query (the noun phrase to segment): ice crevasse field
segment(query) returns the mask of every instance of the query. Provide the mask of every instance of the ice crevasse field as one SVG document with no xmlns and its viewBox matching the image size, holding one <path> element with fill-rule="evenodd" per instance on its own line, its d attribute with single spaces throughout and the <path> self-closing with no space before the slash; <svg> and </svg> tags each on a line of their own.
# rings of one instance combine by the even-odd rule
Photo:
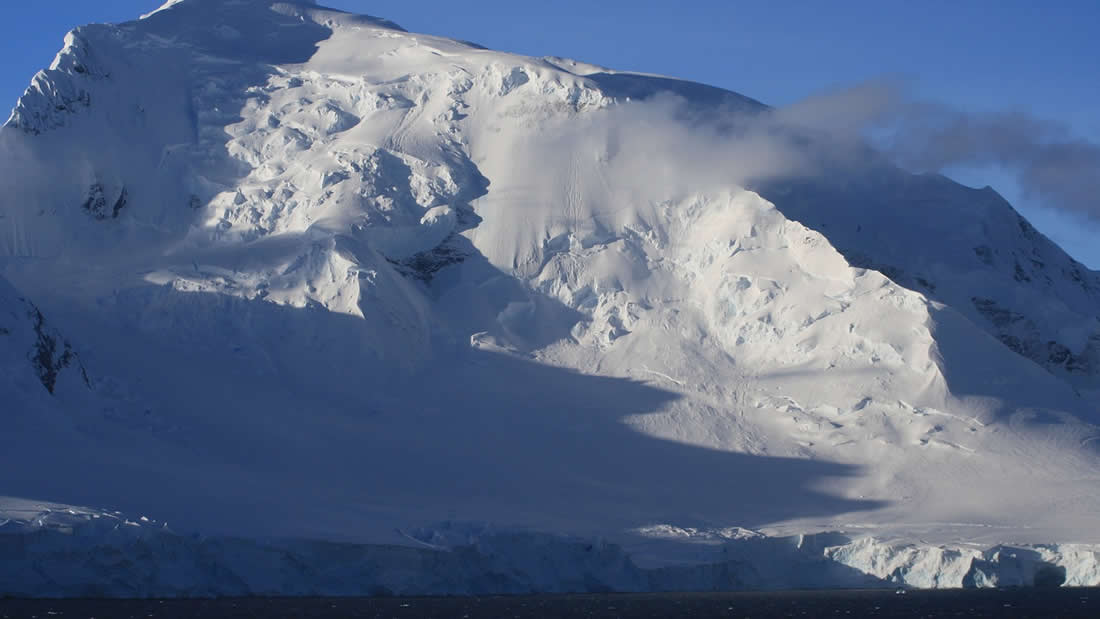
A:
<svg viewBox="0 0 1100 619">
<path fill-rule="evenodd" d="M 48 69 L 38 73 L 0 131 L 0 495 L 0 593 L 19 595 L 398 594 L 554 591 L 630 591 L 859 586 L 959 587 L 1034 584 L 1100 585 L 1100 428 L 1100 276 L 1067 256 L 991 189 L 966 188 L 940 175 L 909 175 L 870 150 L 740 94 L 670 78 L 626 73 L 566 59 L 522 57 L 440 37 L 409 33 L 390 22 L 290 0 L 175 0 L 134 22 L 76 28 Z"/>
</svg>

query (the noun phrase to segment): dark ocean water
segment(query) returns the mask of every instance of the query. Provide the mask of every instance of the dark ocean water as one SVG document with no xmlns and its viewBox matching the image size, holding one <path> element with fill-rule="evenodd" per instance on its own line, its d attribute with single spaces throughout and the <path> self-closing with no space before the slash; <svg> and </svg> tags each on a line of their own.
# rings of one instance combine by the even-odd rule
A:
<svg viewBox="0 0 1100 619">
<path fill-rule="evenodd" d="M 567 618 L 589 619 L 689 617 L 693 618 L 850 617 L 918 618 L 945 617 L 1076 617 L 1100 619 L 1100 589 L 1040 589 L 913 591 L 901 595 L 893 591 L 824 591 L 804 592 L 551 595 L 506 597 L 396 598 L 264 598 L 193 600 L 37 600 L 0 599 L 0 618 L 73 619 L 155 618 L 174 619 L 197 617 L 232 618 L 352 617 L 394 619 L 431 617 L 445 619 L 534 619 Z"/>
</svg>

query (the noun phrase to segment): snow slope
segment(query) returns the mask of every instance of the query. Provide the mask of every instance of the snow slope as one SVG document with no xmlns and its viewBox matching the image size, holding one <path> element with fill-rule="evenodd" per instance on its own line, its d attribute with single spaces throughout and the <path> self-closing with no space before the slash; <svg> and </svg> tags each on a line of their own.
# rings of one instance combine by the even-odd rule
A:
<svg viewBox="0 0 1100 619">
<path fill-rule="evenodd" d="M 1097 508 L 1100 275 L 1074 262 L 990 191 L 965 188 L 941 177 L 911 176 L 872 157 L 808 175 L 805 162 L 829 155 L 829 145 L 754 130 L 771 110 L 745 96 L 668 78 L 627 74 L 558 58 L 532 59 L 402 30 L 390 22 L 288 0 L 177 0 L 135 22 L 76 28 L 49 69 L 37 74 L 0 133 L 0 250 L 4 274 L 20 292 L 0 290 L 0 311 L 22 317 L 15 346 L 4 343 L 6 431 L 0 440 L 0 493 L 38 503 L 96 506 L 87 513 L 147 514 L 186 533 L 162 538 L 201 554 L 185 534 L 195 531 L 259 548 L 257 540 L 325 540 L 385 554 L 384 544 L 418 547 L 440 521 L 484 523 L 494 531 L 516 531 L 515 548 L 561 546 L 561 566 L 575 564 L 576 539 L 600 539 L 619 548 L 600 560 L 628 571 L 599 581 L 612 588 L 696 587 L 706 570 L 656 581 L 638 571 L 719 562 L 706 547 L 734 544 L 723 532 L 741 526 L 777 537 L 842 530 L 846 541 L 813 551 L 881 581 L 906 561 L 927 561 L 912 586 L 959 585 L 977 562 L 1000 560 L 971 547 L 962 566 L 903 549 L 1057 543 L 1012 579 L 1034 578 L 1038 563 L 1060 565 L 1094 585 L 1093 544 Z M 20 294 L 32 299 L 86 367 L 85 395 L 50 394 L 27 355 L 37 320 Z M 419 584 L 391 591 L 443 592 L 583 589 L 584 579 L 552 570 L 520 584 Z M 112 593 L 218 592 L 200 569 L 167 584 L 134 583 Z M 44 542 L 40 550 L 127 546 L 92 526 L 89 535 Z M 345 591 L 286 579 L 232 591 Z M 93 569 L 64 589 L 24 582 L 7 590 L 39 594 L 83 591 Z M 500 568 L 441 556 L 467 579 Z"/>
</svg>

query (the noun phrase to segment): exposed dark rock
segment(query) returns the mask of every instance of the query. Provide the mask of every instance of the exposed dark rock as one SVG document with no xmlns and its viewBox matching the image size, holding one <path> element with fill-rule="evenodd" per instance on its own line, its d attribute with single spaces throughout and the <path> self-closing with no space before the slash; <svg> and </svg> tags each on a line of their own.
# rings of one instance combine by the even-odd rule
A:
<svg viewBox="0 0 1100 619">
<path fill-rule="evenodd" d="M 935 293 L 936 288 L 935 284 L 923 277 L 916 277 L 915 281 L 927 290 Z"/>
<path fill-rule="evenodd" d="M 971 299 L 975 307 L 993 326 L 996 337 L 1006 346 L 1015 352 L 1049 369 L 1060 368 L 1071 373 L 1090 373 L 1093 364 L 1089 360 L 1089 349 L 1093 347 L 1093 339 L 1100 341 L 1100 336 L 1094 335 L 1085 351 L 1080 354 L 1075 354 L 1067 347 L 1053 340 L 1041 341 L 1038 328 L 1031 319 L 1020 313 L 999 306 L 994 300 L 975 297 Z"/>
<path fill-rule="evenodd" d="M 993 251 L 989 246 L 982 245 L 974 248 L 974 251 L 978 258 L 985 264 L 991 266 L 993 265 Z"/>
<path fill-rule="evenodd" d="M 1026 320 L 1025 315 L 999 307 L 995 300 L 973 297 L 972 301 L 977 309 L 992 322 L 995 326 L 1002 327 L 1008 326 Z"/>
<path fill-rule="evenodd" d="M 117 218 L 121 210 L 126 206 L 127 202 L 128 193 L 125 187 L 121 190 L 120 194 L 112 208 L 112 217 Z"/>
<path fill-rule="evenodd" d="M 930 293 L 936 291 L 937 285 L 928 278 L 919 274 L 911 274 L 899 267 L 887 264 L 881 264 L 874 261 L 866 255 L 851 251 L 843 251 L 850 265 L 854 267 L 878 271 L 896 283 L 913 290 L 919 287 Z"/>
<path fill-rule="evenodd" d="M 1026 272 L 1023 268 L 1021 264 L 1017 261 L 1015 264 L 1014 280 L 1018 282 L 1031 282 L 1031 278 Z"/>
<path fill-rule="evenodd" d="M 436 272 L 447 266 L 464 261 L 468 256 L 467 252 L 450 244 L 446 241 L 434 249 L 416 254 L 409 258 L 399 261 L 390 261 L 405 275 L 426 282 L 430 282 Z"/>
<path fill-rule="evenodd" d="M 1055 364 L 1064 364 L 1073 356 L 1071 351 L 1064 346 L 1054 341 L 1048 341 L 1048 359 Z"/>
<path fill-rule="evenodd" d="M 1017 222 L 1022 233 L 1027 239 L 1032 240 L 1036 239 L 1039 235 L 1038 231 L 1021 215 L 1017 214 Z"/>
<path fill-rule="evenodd" d="M 105 188 L 100 182 L 95 182 L 90 187 L 86 199 L 80 207 L 96 220 L 116 219 L 128 202 L 128 191 L 124 186 L 110 208 L 108 209 L 109 202 Z"/>
<path fill-rule="evenodd" d="M 1013 351 L 1023 356 L 1036 361 L 1042 361 L 1039 351 L 1039 331 L 1034 322 L 1022 314 L 1000 307 L 995 300 L 973 297 L 972 301 L 976 309 L 995 327 L 994 333 L 1000 341 Z"/>
<path fill-rule="evenodd" d="M 17 105 L 9 124 L 31 135 L 39 135 L 45 131 L 65 125 L 65 116 L 76 113 L 83 109 L 90 108 L 92 104 L 90 92 L 83 90 L 78 90 L 73 93 L 57 92 L 52 94 L 53 100 L 47 105 L 41 105 L 32 109 Z"/>
<path fill-rule="evenodd" d="M 80 207 L 87 212 L 93 217 L 101 220 L 106 217 L 105 213 L 107 201 L 104 195 L 104 191 L 103 186 L 96 181 L 89 189 L 88 195 L 85 201 Z"/>
<path fill-rule="evenodd" d="M 32 305 L 28 315 L 32 320 L 36 339 L 30 359 L 41 382 L 52 395 L 54 391 L 59 371 L 74 365 L 79 367 L 84 383 L 90 386 L 88 377 L 68 342 L 48 333 L 45 328 L 45 320 L 40 310 Z"/>
</svg>

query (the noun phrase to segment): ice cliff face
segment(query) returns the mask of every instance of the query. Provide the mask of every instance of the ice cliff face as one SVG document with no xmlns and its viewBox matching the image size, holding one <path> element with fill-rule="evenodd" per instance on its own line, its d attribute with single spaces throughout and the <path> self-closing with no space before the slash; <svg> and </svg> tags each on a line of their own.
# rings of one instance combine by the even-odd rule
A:
<svg viewBox="0 0 1100 619">
<path fill-rule="evenodd" d="M 724 531 L 741 525 L 779 536 L 836 530 L 943 545 L 1095 542 L 1098 352 L 1100 279 L 1040 235 L 992 191 L 967 189 L 943 177 L 910 175 L 874 158 L 809 177 L 769 173 L 769 153 L 744 126 L 768 118 L 769 108 L 741 95 L 672 79 L 621 73 L 565 59 L 518 57 L 302 2 L 181 0 L 128 24 L 78 27 L 49 69 L 38 74 L 0 133 L 0 256 L 19 293 L 0 291 L 0 315 L 19 318 L 2 352 L 31 379 L 2 383 L 11 400 L 50 409 L 49 424 L 24 424 L 5 436 L 0 486 L 9 495 L 145 513 L 206 534 L 420 545 L 401 534 L 442 520 L 482 522 L 579 539 L 604 539 L 642 566 L 662 570 L 698 541 L 654 531 Z M 888 581 L 907 551 L 865 552 L 851 539 L 834 556 Z M 931 565 L 917 585 L 960 582 L 985 555 L 941 561 L 922 551 L 903 561 Z M 82 362 L 97 380 L 90 400 L 65 400 L 49 386 L 83 380 Z M 58 456 L 32 472 L 13 466 L 48 444 Z M 70 337 L 68 345 L 37 318 L 45 315 Z M 613 588 L 643 588 L 633 571 Z"/>
<path fill-rule="evenodd" d="M 892 543 L 835 534 L 770 538 L 744 531 L 737 536 L 709 542 L 709 551 L 691 564 L 652 568 L 640 567 L 616 544 L 561 535 L 457 526 L 450 523 L 410 532 L 407 545 L 376 546 L 342 543 L 183 536 L 154 520 L 67 506 L 7 500 L 0 524 L 0 560 L 10 565 L 33 563 L 36 569 L 4 574 L 5 593 L 28 596 L 73 597 L 308 595 L 316 596 L 521 594 L 539 592 L 722 591 L 831 588 L 945 588 L 1094 586 L 1100 578 L 1100 551 L 1094 546 L 1070 545 L 1030 547 L 999 546 L 985 549 Z"/>
</svg>

